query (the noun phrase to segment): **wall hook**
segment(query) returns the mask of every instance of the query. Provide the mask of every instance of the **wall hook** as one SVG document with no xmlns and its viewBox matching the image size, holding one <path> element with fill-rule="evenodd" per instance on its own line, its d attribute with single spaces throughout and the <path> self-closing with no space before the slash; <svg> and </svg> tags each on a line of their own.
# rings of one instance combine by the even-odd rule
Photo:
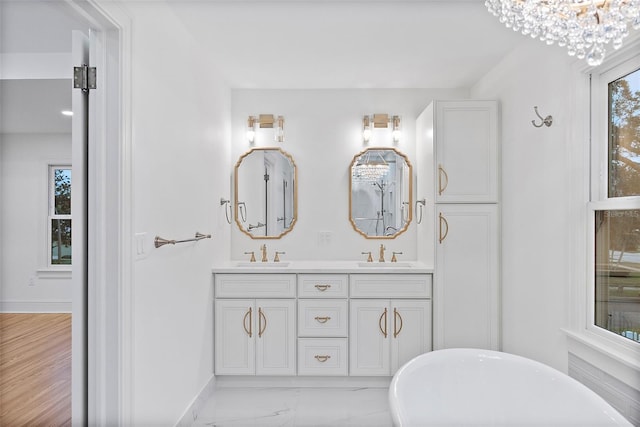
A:
<svg viewBox="0 0 640 427">
<path fill-rule="evenodd" d="M 534 106 L 534 110 L 536 114 L 541 121 L 541 123 L 540 124 L 536 124 L 535 120 L 532 120 L 532 122 L 533 126 L 538 128 L 543 126 L 544 124 L 548 127 L 552 126 L 553 120 L 553 116 L 549 115 L 544 118 L 539 114 L 537 106 Z"/>
<path fill-rule="evenodd" d="M 228 223 L 229 224 L 231 224 L 231 211 L 230 200 L 229 200 L 222 198 L 220 200 L 220 206 L 224 206 L 225 212 L 225 216 Z"/>
</svg>

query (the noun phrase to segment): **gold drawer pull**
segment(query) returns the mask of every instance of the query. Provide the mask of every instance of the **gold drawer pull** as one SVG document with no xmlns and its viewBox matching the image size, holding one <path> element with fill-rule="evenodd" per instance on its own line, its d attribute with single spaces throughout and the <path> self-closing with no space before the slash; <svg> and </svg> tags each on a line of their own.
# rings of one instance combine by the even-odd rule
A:
<svg viewBox="0 0 640 427">
<path fill-rule="evenodd" d="M 317 321 L 320 323 L 324 324 L 325 323 L 331 319 L 332 318 L 328 316 L 322 317 L 316 316 L 315 319 Z"/>
<path fill-rule="evenodd" d="M 314 355 L 315 359 L 322 363 L 326 362 L 332 356 L 328 355 Z"/>
<path fill-rule="evenodd" d="M 332 286 L 329 284 L 316 284 L 315 286 L 319 291 L 323 292 L 330 288 Z"/>
</svg>

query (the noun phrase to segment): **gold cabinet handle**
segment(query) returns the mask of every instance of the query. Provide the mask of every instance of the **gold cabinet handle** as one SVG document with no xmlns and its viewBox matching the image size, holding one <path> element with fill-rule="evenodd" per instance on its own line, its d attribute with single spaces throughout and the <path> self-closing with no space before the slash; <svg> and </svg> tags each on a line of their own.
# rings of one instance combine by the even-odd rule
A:
<svg viewBox="0 0 640 427">
<path fill-rule="evenodd" d="M 441 195 L 447 187 L 448 185 L 448 175 L 440 163 L 438 166 L 438 194 Z M 445 179 L 444 183 L 444 187 L 442 184 L 443 184 L 442 179 L 443 175 Z"/>
<path fill-rule="evenodd" d="M 250 306 L 248 310 L 245 314 L 243 320 L 243 328 L 250 338 L 252 337 L 252 318 L 251 320 L 252 314 L 252 309 Z M 249 319 L 249 326 L 247 329 L 247 316 Z"/>
<path fill-rule="evenodd" d="M 330 288 L 332 286 L 328 284 L 316 284 L 315 286 L 319 291 L 323 292 Z"/>
<path fill-rule="evenodd" d="M 442 214 L 443 213 L 439 213 L 439 243 L 441 243 L 444 241 L 448 234 L 449 228 L 448 223 L 446 219 Z M 444 234 L 443 231 L 443 224 L 444 226 Z"/>
<path fill-rule="evenodd" d="M 394 338 L 397 338 L 401 331 L 403 326 L 403 320 L 400 314 L 397 310 L 398 309 L 394 308 Z M 398 325 L 397 319 L 399 319 L 399 325 L 400 325 L 399 329 L 396 329 L 397 323 Z"/>
<path fill-rule="evenodd" d="M 316 322 L 317 321 L 322 324 L 323 324 L 330 320 L 332 318 L 328 316 L 321 317 L 317 316 L 315 318 Z"/>
<path fill-rule="evenodd" d="M 327 361 L 332 356 L 328 355 L 315 355 L 314 358 L 320 362 L 323 363 Z"/>
<path fill-rule="evenodd" d="M 379 328 L 385 339 L 386 337 L 387 339 L 387 308 L 385 308 L 383 313 L 382 314 L 379 319 Z M 382 321 L 384 317 L 384 330 L 382 326 Z"/>
<path fill-rule="evenodd" d="M 265 315 L 261 308 L 259 308 L 259 333 L 258 337 L 261 338 L 264 333 L 266 329 L 267 325 L 267 320 Z M 263 325 L 263 321 L 264 319 L 264 323 Z"/>
</svg>

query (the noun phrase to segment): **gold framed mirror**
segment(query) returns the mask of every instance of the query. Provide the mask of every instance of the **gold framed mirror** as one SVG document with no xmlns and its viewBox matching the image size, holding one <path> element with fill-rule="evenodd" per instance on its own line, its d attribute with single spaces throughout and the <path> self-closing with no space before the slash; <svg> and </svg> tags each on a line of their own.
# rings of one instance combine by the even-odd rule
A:
<svg viewBox="0 0 640 427">
<path fill-rule="evenodd" d="M 292 156 L 279 148 L 252 148 L 240 157 L 235 166 L 234 176 L 235 198 L 235 221 L 241 231 L 253 239 L 278 239 L 292 230 L 297 218 L 297 170 Z"/>
<path fill-rule="evenodd" d="M 368 148 L 354 156 L 350 166 L 349 207 L 349 217 L 354 230 L 369 239 L 393 239 L 407 230 L 412 218 L 412 166 L 406 155 L 393 148 Z"/>
</svg>

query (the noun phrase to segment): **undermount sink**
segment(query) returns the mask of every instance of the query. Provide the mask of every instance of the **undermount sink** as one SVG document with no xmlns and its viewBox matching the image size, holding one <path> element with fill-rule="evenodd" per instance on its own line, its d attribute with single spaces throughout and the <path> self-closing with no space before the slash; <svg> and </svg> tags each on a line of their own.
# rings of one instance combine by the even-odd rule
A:
<svg viewBox="0 0 640 427">
<path fill-rule="evenodd" d="M 253 262 L 245 261 L 243 262 L 237 262 L 236 265 L 238 267 L 286 267 L 290 264 L 289 263 L 288 261 L 272 262 Z"/>
<path fill-rule="evenodd" d="M 359 267 L 380 268 L 405 268 L 412 267 L 414 263 L 408 262 L 359 262 L 358 265 Z"/>
</svg>

